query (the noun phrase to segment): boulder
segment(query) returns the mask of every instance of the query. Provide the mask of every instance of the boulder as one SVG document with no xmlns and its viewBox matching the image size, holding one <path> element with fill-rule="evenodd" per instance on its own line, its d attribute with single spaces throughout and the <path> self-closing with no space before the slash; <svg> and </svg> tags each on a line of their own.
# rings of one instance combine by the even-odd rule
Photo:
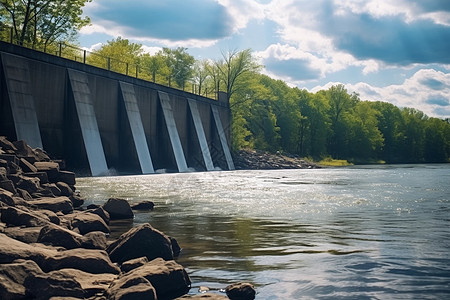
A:
<svg viewBox="0 0 450 300">
<path fill-rule="evenodd" d="M 77 208 L 78 207 L 82 206 L 84 203 L 84 199 L 82 198 L 78 195 L 73 194 L 73 195 L 68 198 L 71 200 L 73 207 Z"/>
<path fill-rule="evenodd" d="M 47 173 L 42 171 L 43 172 L 31 172 L 25 173 L 22 175 L 29 177 L 34 177 L 39 178 L 41 185 L 44 184 L 49 183 Z"/>
<path fill-rule="evenodd" d="M 186 294 L 190 289 L 191 282 L 189 277 L 184 268 L 173 260 L 167 261 L 161 258 L 157 258 L 144 265 L 125 274 L 124 277 L 131 278 L 140 278 L 142 277 L 148 280 L 155 289 L 158 299 L 172 299 Z"/>
<path fill-rule="evenodd" d="M 61 221 L 57 214 L 55 212 L 48 210 L 42 209 L 38 211 L 40 215 L 41 214 L 47 216 L 50 220 L 51 223 L 58 225 L 60 225 Z"/>
<path fill-rule="evenodd" d="M 58 176 L 59 181 L 63 182 L 69 185 L 70 186 L 74 186 L 76 183 L 76 176 L 74 172 L 66 171 L 60 171 L 59 174 L 59 178 Z"/>
<path fill-rule="evenodd" d="M 112 263 L 107 253 L 102 250 L 95 250 L 78 248 L 59 252 L 51 257 L 47 257 L 41 269 L 47 272 L 54 270 L 57 270 L 69 268 L 77 269 L 88 273 L 95 274 L 109 273 L 112 274 L 117 274 L 121 271 L 117 266 Z"/>
<path fill-rule="evenodd" d="M 0 180 L 0 188 L 8 191 L 14 194 L 18 193 L 17 192 L 14 184 L 13 181 L 9 180 Z"/>
<path fill-rule="evenodd" d="M 67 183 L 59 181 L 59 182 L 56 183 L 56 185 L 60 190 L 61 191 L 61 195 L 69 197 L 73 195 L 74 193 L 72 189 Z"/>
<path fill-rule="evenodd" d="M 144 299 L 149 300 L 153 300 L 157 299 L 156 292 L 154 288 L 148 280 L 143 277 L 137 276 L 125 276 L 120 277 L 112 283 L 106 293 L 106 298 L 109 300 L 139 300 Z"/>
<path fill-rule="evenodd" d="M 191 299 L 198 300 L 196 299 L 203 300 L 203 299 L 210 300 L 229 300 L 229 298 L 225 296 L 219 294 L 209 293 L 203 293 L 205 294 L 193 295 L 187 295 L 174 299 L 177 300 L 187 299 Z"/>
<path fill-rule="evenodd" d="M 20 166 L 24 172 L 29 172 L 33 173 L 37 172 L 37 168 L 34 165 L 24 158 L 20 158 Z"/>
<path fill-rule="evenodd" d="M 39 234 L 37 241 L 40 243 L 48 244 L 54 246 L 59 246 L 63 247 L 67 249 L 72 249 L 80 247 L 81 245 L 82 236 L 81 235 L 57 225 L 51 224 L 52 225 L 47 225 L 42 228 Z"/>
<path fill-rule="evenodd" d="M 160 257 L 166 260 L 173 260 L 173 254 L 170 239 L 163 233 L 153 228 L 150 224 L 147 223 L 131 229 L 127 232 L 123 234 L 114 242 L 110 245 L 107 249 L 112 261 L 122 263 L 128 260 L 145 256 L 150 260 Z"/>
<path fill-rule="evenodd" d="M 14 200 L 13 198 L 14 194 L 8 190 L 1 188 L 0 189 L 0 202 L 2 202 L 10 206 L 14 206 L 15 204 Z"/>
<path fill-rule="evenodd" d="M 14 146 L 15 146 L 17 150 L 15 152 L 16 155 L 26 157 L 30 157 L 32 158 L 30 159 L 35 161 L 33 149 L 23 140 L 17 140 L 19 141 L 14 141 L 12 142 Z"/>
<path fill-rule="evenodd" d="M 83 248 L 90 249 L 94 249 L 105 250 L 107 247 L 107 241 L 105 233 L 96 231 L 94 232 L 90 232 L 81 237 L 81 247 Z"/>
<path fill-rule="evenodd" d="M 25 208 L 17 208 L 13 206 L 1 209 L 2 210 L 1 217 L 1 221 L 9 225 L 16 226 L 23 226 L 30 227 L 43 226 L 50 223 L 50 219 L 46 215 L 35 212 L 30 211 Z"/>
<path fill-rule="evenodd" d="M 15 145 L 11 142 L 4 136 L 0 136 L 0 148 L 1 148 L 8 151 L 8 150 L 15 151 L 13 152 L 17 151 L 17 149 Z"/>
<path fill-rule="evenodd" d="M 27 296 L 32 299 L 41 300 L 46 300 L 55 296 L 74 297 L 84 299 L 85 293 L 82 288 L 80 283 L 75 280 L 72 276 L 63 272 L 55 271 L 47 274 L 44 273 L 40 274 L 32 274 L 26 277 L 24 284 Z"/>
<path fill-rule="evenodd" d="M 121 267 L 121 271 L 124 273 L 126 273 L 132 270 L 142 266 L 149 262 L 148 261 L 147 257 L 142 257 L 134 259 L 122 263 Z"/>
<path fill-rule="evenodd" d="M 21 189 L 18 188 L 17 191 L 17 193 L 22 199 L 27 200 L 32 200 L 32 197 L 28 191 Z"/>
<path fill-rule="evenodd" d="M 151 201 L 141 201 L 143 202 L 136 203 L 130 206 L 134 210 L 153 210 L 154 206 L 154 203 Z"/>
<path fill-rule="evenodd" d="M 94 214 L 95 214 L 101 217 L 106 224 L 109 224 L 110 220 L 110 216 L 108 212 L 106 211 L 101 207 L 91 207 L 90 209 L 88 205 L 88 209 L 89 210 L 85 211 Z"/>
<path fill-rule="evenodd" d="M 16 187 L 27 191 L 32 194 L 37 192 L 41 189 L 40 182 L 39 178 L 33 177 L 29 177 L 21 175 L 18 177 L 20 178 L 19 182 L 16 183 Z"/>
<path fill-rule="evenodd" d="M 255 299 L 256 292 L 253 286 L 249 283 L 244 283 L 240 283 L 232 284 L 227 286 L 225 290 L 226 293 L 229 299 L 234 300 L 251 300 Z"/>
<path fill-rule="evenodd" d="M 45 184 L 42 184 L 41 187 L 46 190 L 51 192 L 52 195 L 58 197 L 58 196 L 62 196 L 61 191 L 57 186 L 55 183 L 49 183 Z M 64 194 L 63 196 L 65 196 Z"/>
<path fill-rule="evenodd" d="M 4 229 L 4 232 L 7 236 L 19 241 L 29 244 L 38 242 L 37 241 L 42 227 L 8 227 Z"/>
<path fill-rule="evenodd" d="M 117 275 L 111 274 L 92 274 L 88 273 L 75 269 L 63 269 L 49 273 L 51 274 L 56 272 L 65 276 L 71 277 L 80 284 L 81 287 L 84 292 L 84 297 L 87 298 L 94 296 L 97 294 L 103 294 L 107 290 L 110 285 L 117 277 Z"/>
<path fill-rule="evenodd" d="M 25 291 L 24 282 L 27 277 L 39 274 L 43 274 L 42 270 L 39 267 L 34 261 L 26 260 L 18 260 L 8 264 L 0 264 L 0 299 L 5 300 L 21 299 L 25 299 Z"/>
<path fill-rule="evenodd" d="M 62 196 L 60 197 L 54 197 L 56 198 L 48 197 L 43 197 L 29 201 L 28 201 L 30 205 L 32 205 L 40 209 L 44 209 L 49 210 L 55 212 L 61 212 L 65 214 L 69 213 L 73 211 L 73 205 L 71 201 L 68 197 Z"/>
<path fill-rule="evenodd" d="M 43 265 L 46 259 L 51 256 L 56 255 L 57 251 L 55 250 L 47 249 L 34 245 L 29 245 L 27 244 L 9 237 L 7 235 L 0 233 L 0 263 L 11 263 L 17 259 L 31 260 L 35 262 L 42 268 Z"/>
<path fill-rule="evenodd" d="M 49 182 L 57 182 L 59 175 L 60 170 L 59 168 L 59 164 L 55 162 L 51 162 L 43 161 L 45 162 L 39 161 L 38 161 L 34 163 L 34 165 L 40 173 L 41 172 L 46 172 L 48 177 Z"/>
<path fill-rule="evenodd" d="M 46 161 L 50 161 L 50 159 L 46 152 L 43 150 L 39 148 L 35 148 L 34 150 L 33 148 L 33 152 L 36 158 L 36 161 L 42 162 Z"/>
<path fill-rule="evenodd" d="M 103 210 L 104 208 L 109 214 L 111 219 L 130 219 L 134 217 L 134 215 L 131 208 L 129 202 L 123 199 L 114 198 L 110 198 L 103 206 Z"/>
<path fill-rule="evenodd" d="M 109 228 L 103 219 L 98 215 L 93 213 L 87 212 L 83 212 L 77 214 L 72 220 L 71 225 L 73 229 L 76 229 L 83 235 L 89 232 L 96 231 L 100 231 L 106 233 L 110 232 Z"/>
</svg>

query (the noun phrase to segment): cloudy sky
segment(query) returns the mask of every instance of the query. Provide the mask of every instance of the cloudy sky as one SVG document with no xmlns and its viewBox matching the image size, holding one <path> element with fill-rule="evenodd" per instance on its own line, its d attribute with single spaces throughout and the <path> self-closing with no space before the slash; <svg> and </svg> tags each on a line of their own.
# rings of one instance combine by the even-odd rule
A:
<svg viewBox="0 0 450 300">
<path fill-rule="evenodd" d="M 362 100 L 387 101 L 401 107 L 414 107 L 433 117 L 450 118 L 450 0 L 134 0 L 94 0 L 84 8 L 85 15 L 91 17 L 92 25 L 81 30 L 79 38 L 81 46 L 92 49 L 118 36 L 143 44 L 146 51 L 153 53 L 162 47 L 187 47 L 189 53 L 197 59 L 219 59 L 222 52 L 251 48 L 264 67 L 264 72 L 274 78 L 283 80 L 289 84 L 315 92 L 337 83 L 344 83 L 349 93 L 358 92 Z"/>
</svg>

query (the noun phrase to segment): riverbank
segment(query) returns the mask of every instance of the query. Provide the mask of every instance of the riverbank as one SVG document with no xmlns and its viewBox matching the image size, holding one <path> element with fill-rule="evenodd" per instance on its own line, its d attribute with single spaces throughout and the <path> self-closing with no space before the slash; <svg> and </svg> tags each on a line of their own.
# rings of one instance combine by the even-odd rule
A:
<svg viewBox="0 0 450 300">
<path fill-rule="evenodd" d="M 195 299 L 209 295 L 208 299 L 254 299 L 255 291 L 251 285 L 246 283 L 232 284 L 226 288 L 226 296 L 218 294 L 186 295 L 191 289 L 191 280 L 184 267 L 175 261 L 181 249 L 176 239 L 165 234 L 147 223 L 132 228 L 116 239 L 109 239 L 110 222 L 134 218 L 134 212 L 138 210 L 153 210 L 154 204 L 150 201 L 141 202 L 132 206 L 124 199 L 110 198 L 101 206 L 96 205 L 84 206 L 84 199 L 77 194 L 75 186 L 76 180 L 75 174 L 64 169 L 64 162 L 51 160 L 45 152 L 39 149 L 32 149 L 24 141 L 11 142 L 0 136 L 0 299 L 61 299 L 66 296 L 75 299 L 108 300 L 131 299 L 178 299 L 178 297 Z"/>
<path fill-rule="evenodd" d="M 310 169 L 321 168 L 321 166 L 316 163 L 308 161 L 304 159 L 294 155 L 284 155 L 280 153 L 274 154 L 257 150 L 245 150 L 241 150 L 233 154 L 233 158 L 236 170 L 259 170 L 282 169 Z"/>
</svg>

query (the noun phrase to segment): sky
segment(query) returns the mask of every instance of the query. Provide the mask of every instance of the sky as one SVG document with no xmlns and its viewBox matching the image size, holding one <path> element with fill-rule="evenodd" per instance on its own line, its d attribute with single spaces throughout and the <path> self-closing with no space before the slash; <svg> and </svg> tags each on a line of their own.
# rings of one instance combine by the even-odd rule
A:
<svg viewBox="0 0 450 300">
<path fill-rule="evenodd" d="M 94 0 L 84 8 L 84 15 L 91 17 L 91 25 L 82 29 L 78 39 L 82 48 L 97 49 L 103 44 L 120 36 L 133 42 L 142 44 L 145 51 L 154 54 L 163 47 L 187 47 L 189 53 L 197 59 L 221 59 L 224 52 L 251 48 L 255 57 L 264 67 L 262 72 L 276 79 L 281 79 L 291 86 L 315 92 L 339 83 L 344 84 L 349 93 L 357 92 L 362 100 L 390 102 L 399 107 L 412 107 L 422 111 L 431 117 L 450 118 L 450 0 L 133 0 Z"/>
</svg>

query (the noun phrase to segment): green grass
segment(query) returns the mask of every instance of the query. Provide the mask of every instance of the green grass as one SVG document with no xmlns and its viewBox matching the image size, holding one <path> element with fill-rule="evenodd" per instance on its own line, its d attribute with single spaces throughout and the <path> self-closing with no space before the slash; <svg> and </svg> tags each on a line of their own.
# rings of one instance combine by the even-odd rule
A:
<svg viewBox="0 0 450 300">
<path fill-rule="evenodd" d="M 334 167 L 349 166 L 353 165 L 353 163 L 351 163 L 346 160 L 339 160 L 328 157 L 318 162 L 319 165 L 326 166 Z"/>
</svg>

